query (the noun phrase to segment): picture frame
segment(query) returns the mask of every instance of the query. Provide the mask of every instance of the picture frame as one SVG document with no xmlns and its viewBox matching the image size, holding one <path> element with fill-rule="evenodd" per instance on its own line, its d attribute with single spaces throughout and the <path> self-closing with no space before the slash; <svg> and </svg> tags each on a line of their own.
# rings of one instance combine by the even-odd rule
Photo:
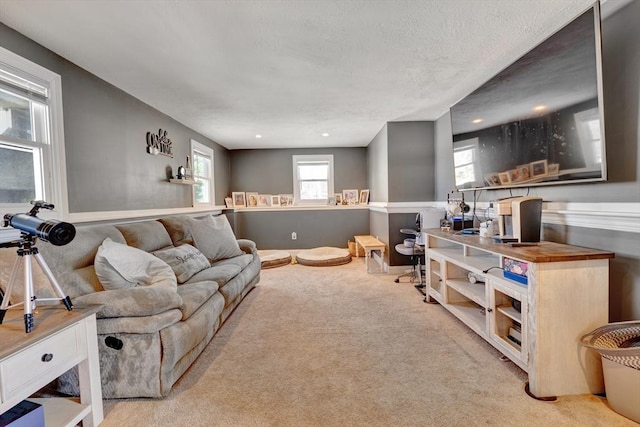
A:
<svg viewBox="0 0 640 427">
<path fill-rule="evenodd" d="M 258 205 L 258 193 L 256 192 L 246 192 L 246 206 L 249 207 L 257 207 Z"/>
<path fill-rule="evenodd" d="M 352 204 L 356 204 L 358 201 L 358 196 L 359 194 L 357 189 L 345 189 L 347 190 L 343 190 L 343 204 L 352 205 Z"/>
<path fill-rule="evenodd" d="M 547 172 L 549 176 L 555 176 L 559 175 L 559 163 L 552 163 L 547 165 Z"/>
<path fill-rule="evenodd" d="M 231 197 L 227 197 L 224 199 L 225 201 L 226 208 L 233 208 L 233 198 Z"/>
<path fill-rule="evenodd" d="M 342 204 L 342 193 L 335 193 L 335 198 L 337 206 Z"/>
<path fill-rule="evenodd" d="M 327 204 L 331 206 L 336 205 L 336 198 L 334 196 L 330 196 L 329 198 L 328 196 L 328 200 Z"/>
<path fill-rule="evenodd" d="M 281 207 L 285 207 L 292 206 L 293 204 L 293 195 L 291 194 L 281 194 L 279 195 L 280 199 L 280 205 Z"/>
<path fill-rule="evenodd" d="M 271 207 L 271 195 L 269 194 L 259 194 L 257 197 L 257 206 L 260 207 Z"/>
<path fill-rule="evenodd" d="M 232 192 L 233 204 L 234 207 L 246 207 L 246 203 L 245 194 L 244 192 Z"/>
<path fill-rule="evenodd" d="M 532 178 L 531 177 L 531 168 L 530 164 L 524 164 L 516 167 L 516 170 L 518 170 L 521 177 L 520 181 L 527 181 Z"/>
<path fill-rule="evenodd" d="M 511 182 L 510 180 L 510 176 L 508 172 L 499 172 L 498 175 L 500 182 L 501 185 L 509 184 Z"/>
<path fill-rule="evenodd" d="M 493 173 L 486 175 L 484 179 L 486 184 L 489 186 L 497 186 L 501 185 L 500 179 L 498 174 L 496 173 Z"/>
<path fill-rule="evenodd" d="M 536 161 L 530 163 L 531 175 L 534 178 L 545 176 L 548 174 L 547 166 L 548 166 L 547 162 L 547 158 L 543 160 Z"/>
<path fill-rule="evenodd" d="M 359 200 L 359 204 L 364 204 L 364 205 L 368 204 L 369 198 L 369 194 L 370 190 L 368 189 L 364 189 L 360 191 Z"/>
<path fill-rule="evenodd" d="M 523 180 L 520 170 L 517 167 L 516 169 L 512 169 L 508 171 L 509 177 L 509 179 L 511 183 L 515 183 L 519 182 Z"/>
<path fill-rule="evenodd" d="M 280 196 L 278 195 L 272 195 L 271 198 L 271 207 L 280 207 L 281 205 L 280 200 Z"/>
</svg>

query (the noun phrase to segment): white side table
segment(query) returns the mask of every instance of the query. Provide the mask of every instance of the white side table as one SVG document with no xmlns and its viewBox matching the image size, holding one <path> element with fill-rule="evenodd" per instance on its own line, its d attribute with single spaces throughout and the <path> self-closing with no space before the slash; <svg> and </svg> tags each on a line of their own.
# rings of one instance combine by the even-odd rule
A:
<svg viewBox="0 0 640 427">
<path fill-rule="evenodd" d="M 49 383 L 74 366 L 78 366 L 80 392 L 80 403 L 68 398 L 56 398 L 28 399 L 44 406 L 46 427 L 74 426 L 82 421 L 83 427 L 99 425 L 103 419 L 103 412 L 95 314 L 101 306 L 77 307 L 68 312 L 63 306 L 37 307 L 34 313 L 35 327 L 31 333 L 24 333 L 23 311 L 14 309 L 8 311 L 0 330 L 0 414 L 5 412 Z"/>
</svg>

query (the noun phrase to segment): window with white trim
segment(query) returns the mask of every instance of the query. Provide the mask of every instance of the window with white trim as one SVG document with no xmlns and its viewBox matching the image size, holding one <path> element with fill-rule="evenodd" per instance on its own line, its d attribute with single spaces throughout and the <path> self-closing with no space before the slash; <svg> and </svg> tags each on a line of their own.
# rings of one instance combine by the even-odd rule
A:
<svg viewBox="0 0 640 427">
<path fill-rule="evenodd" d="M 61 80 L 60 76 L 5 49 L 0 47 L 0 210 L 14 213 L 25 212 L 31 208 L 30 200 L 44 200 L 57 206 L 54 212 L 42 212 L 44 217 L 63 219 L 67 216 L 67 206 L 66 169 L 64 155 L 64 140 L 63 136 Z"/>
<path fill-rule="evenodd" d="M 460 141 L 454 143 L 454 162 L 455 182 L 456 188 L 462 188 L 466 186 L 479 184 L 480 173 L 481 174 L 478 155 L 479 153 L 479 142 L 478 138 L 473 138 L 468 140 Z"/>
<path fill-rule="evenodd" d="M 300 205 L 323 204 L 327 204 L 328 198 L 334 196 L 334 180 L 333 155 L 293 155 L 293 183 L 295 204 Z"/>
<path fill-rule="evenodd" d="M 193 202 L 194 206 L 215 206 L 214 179 L 214 152 L 211 148 L 192 139 L 191 144 L 192 172 L 193 178 L 197 183 L 193 188 Z"/>
</svg>

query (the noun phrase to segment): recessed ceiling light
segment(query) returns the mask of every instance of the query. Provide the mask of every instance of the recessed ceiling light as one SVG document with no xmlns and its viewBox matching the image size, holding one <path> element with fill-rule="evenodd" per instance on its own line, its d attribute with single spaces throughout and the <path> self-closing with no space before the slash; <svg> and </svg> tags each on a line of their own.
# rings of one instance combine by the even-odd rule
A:
<svg viewBox="0 0 640 427">
<path fill-rule="evenodd" d="M 260 139 L 261 137 L 262 139 L 262 135 L 260 134 L 256 134 L 256 138 Z"/>
<path fill-rule="evenodd" d="M 483 119 L 479 118 L 475 119 L 471 122 L 475 124 L 483 122 Z"/>
<path fill-rule="evenodd" d="M 546 109 L 547 107 L 544 105 L 539 105 L 532 108 L 536 111 L 541 111 Z"/>
<path fill-rule="evenodd" d="M 328 137 L 329 135 L 329 133 L 325 133 L 327 132 L 323 133 L 322 134 L 323 137 Z"/>
</svg>

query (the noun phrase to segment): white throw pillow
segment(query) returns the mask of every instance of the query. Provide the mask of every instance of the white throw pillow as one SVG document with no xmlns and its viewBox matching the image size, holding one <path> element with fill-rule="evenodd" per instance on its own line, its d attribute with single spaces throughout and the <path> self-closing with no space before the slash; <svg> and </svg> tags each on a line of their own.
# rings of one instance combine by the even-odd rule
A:
<svg viewBox="0 0 640 427">
<path fill-rule="evenodd" d="M 148 253 L 133 247 L 112 241 L 110 238 L 106 238 L 98 249 L 94 262 L 95 271 L 104 289 L 109 290 L 127 288 L 138 286 L 165 286 L 177 289 L 176 278 L 170 266 L 160 259 Z"/>
<path fill-rule="evenodd" d="M 190 229 L 195 246 L 205 255 L 210 262 L 236 257 L 245 254 L 240 248 L 232 229 L 225 215 L 214 216 L 207 216 L 200 219 L 191 218 L 189 221 Z"/>
<path fill-rule="evenodd" d="M 204 254 L 194 247 L 188 244 L 184 244 L 177 247 L 172 247 L 153 252 L 153 254 L 168 264 L 175 274 L 178 283 L 184 283 L 197 273 L 211 266 Z"/>
</svg>

